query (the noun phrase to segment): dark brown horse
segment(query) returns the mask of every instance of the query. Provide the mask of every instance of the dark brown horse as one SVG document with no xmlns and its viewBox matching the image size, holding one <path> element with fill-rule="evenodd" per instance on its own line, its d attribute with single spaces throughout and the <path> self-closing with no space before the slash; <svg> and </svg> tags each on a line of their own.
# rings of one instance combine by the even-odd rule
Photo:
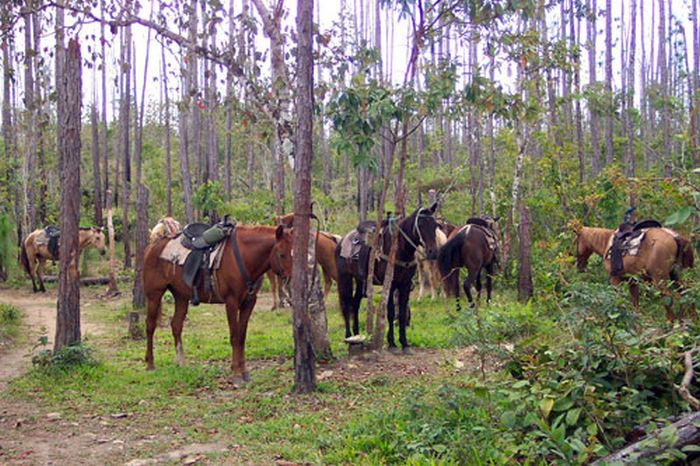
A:
<svg viewBox="0 0 700 466">
<path fill-rule="evenodd" d="M 478 299 L 481 294 L 481 270 L 485 269 L 486 277 L 487 302 L 491 300 L 492 279 L 497 261 L 496 249 L 490 242 L 488 237 L 489 232 L 482 224 L 468 224 L 452 232 L 447 242 L 440 250 L 438 257 L 438 266 L 448 293 L 457 298 L 457 309 L 460 309 L 459 298 L 459 268 L 467 267 L 468 275 L 462 285 L 471 306 L 475 305 L 471 293 L 471 286 L 476 287 Z M 497 228 L 493 220 L 487 223 L 492 226 L 488 229 Z"/>
<path fill-rule="evenodd" d="M 20 256 L 22 265 L 25 271 L 31 278 L 34 292 L 40 291 L 45 293 L 43 278 L 46 262 L 48 260 L 60 260 L 49 251 L 48 242 L 48 238 L 44 229 L 37 229 L 28 235 L 22 242 Z M 101 227 L 79 228 L 79 247 L 80 253 L 84 249 L 90 246 L 97 248 L 101 255 L 105 255 L 105 237 Z"/>
<path fill-rule="evenodd" d="M 394 274 L 390 289 L 387 310 L 388 332 L 387 339 L 390 352 L 396 350 L 394 335 L 394 293 L 398 291 L 399 319 L 399 340 L 405 353 L 410 352 L 406 336 L 406 329 L 408 318 L 408 302 L 413 277 L 416 271 L 415 251 L 417 246 L 423 246 L 427 259 L 434 260 L 437 255 L 435 233 L 437 225 L 434 216 L 437 203 L 428 208 L 420 208 L 399 223 L 398 247 Z M 345 322 L 346 338 L 359 333 L 359 321 L 358 316 L 360 302 L 366 291 L 369 260 L 369 246 L 363 245 L 358 260 L 341 257 L 342 241 L 335 250 L 335 256 L 338 273 L 338 291 L 340 304 Z M 375 264 L 373 283 L 382 285 L 386 271 L 388 255 L 390 251 L 391 237 L 388 230 L 390 225 L 385 221 L 382 226 L 380 242 L 382 249 L 381 257 Z"/>
<path fill-rule="evenodd" d="M 611 274 L 611 261 L 606 256 L 614 230 L 605 228 L 585 227 L 577 227 L 575 231 L 576 239 L 576 258 L 577 268 L 579 272 L 585 271 L 589 257 L 594 253 L 603 258 L 603 264 L 609 275 L 610 284 L 617 285 L 631 276 L 637 276 L 646 281 L 654 283 L 664 295 L 668 295 L 667 280 L 677 280 L 676 266 L 680 268 L 692 268 L 694 261 L 693 248 L 689 241 L 671 230 L 663 228 L 651 228 L 646 231 L 644 239 L 641 244 L 637 256 L 625 255 L 622 259 L 622 273 L 615 275 Z M 637 282 L 629 281 L 631 299 L 633 306 L 639 307 L 639 292 Z M 667 318 L 670 322 L 674 319 L 671 301 L 666 306 Z"/>
<path fill-rule="evenodd" d="M 237 225 L 226 237 L 220 268 L 214 272 L 212 287 L 215 291 L 210 293 L 202 284 L 198 289 L 199 298 L 204 302 L 225 304 L 232 350 L 231 370 L 233 383 L 239 383 L 250 379 L 245 367 L 244 348 L 248 321 L 256 301 L 263 274 L 271 268 L 286 281 L 291 275 L 292 232 L 282 227 Z M 182 330 L 192 292 L 182 279 L 182 267 L 174 265 L 171 261 L 161 258 L 161 253 L 169 241 L 166 237 L 149 244 L 145 252 L 143 275 L 144 287 L 147 303 L 147 347 L 145 359 L 149 370 L 154 369 L 153 348 L 153 336 L 161 310 L 161 299 L 167 289 L 171 292 L 175 301 L 175 312 L 171 322 L 178 365 L 185 364 L 181 336 Z M 240 256 L 240 267 L 232 243 L 236 242 Z"/>
</svg>

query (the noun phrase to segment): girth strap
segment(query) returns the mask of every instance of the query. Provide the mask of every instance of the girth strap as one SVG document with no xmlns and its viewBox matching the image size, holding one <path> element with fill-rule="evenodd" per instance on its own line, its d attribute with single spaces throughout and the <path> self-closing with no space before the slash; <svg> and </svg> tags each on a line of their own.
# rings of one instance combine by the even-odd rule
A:
<svg viewBox="0 0 700 466">
<path fill-rule="evenodd" d="M 232 248 L 236 262 L 242 277 L 246 286 L 248 295 L 254 295 L 264 275 L 262 275 L 254 282 L 251 281 L 250 277 L 247 272 L 244 264 L 240 254 L 236 239 L 237 234 L 237 230 L 234 225 L 231 235 L 230 234 Z"/>
</svg>

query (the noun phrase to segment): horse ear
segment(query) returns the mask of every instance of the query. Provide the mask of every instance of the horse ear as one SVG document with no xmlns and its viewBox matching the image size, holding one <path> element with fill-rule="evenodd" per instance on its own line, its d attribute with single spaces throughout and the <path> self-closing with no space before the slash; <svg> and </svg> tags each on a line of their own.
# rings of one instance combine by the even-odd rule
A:
<svg viewBox="0 0 700 466">
<path fill-rule="evenodd" d="M 278 241 L 282 239 L 284 234 L 284 226 L 282 225 L 278 225 L 275 232 L 275 236 Z"/>
<path fill-rule="evenodd" d="M 428 210 L 431 214 L 434 214 L 436 211 L 439 205 L 437 201 L 433 203 Z"/>
</svg>

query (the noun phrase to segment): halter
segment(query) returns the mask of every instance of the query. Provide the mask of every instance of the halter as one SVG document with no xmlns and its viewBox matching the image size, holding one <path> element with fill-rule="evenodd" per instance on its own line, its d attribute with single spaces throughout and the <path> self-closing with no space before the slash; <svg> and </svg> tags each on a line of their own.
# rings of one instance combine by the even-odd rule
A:
<svg viewBox="0 0 700 466">
<path fill-rule="evenodd" d="M 409 235 L 403 231 L 400 227 L 398 227 L 400 233 L 411 246 L 415 249 L 417 249 L 419 245 L 426 246 L 418 224 L 418 222 L 421 216 L 425 217 L 429 217 L 432 215 L 422 215 L 422 211 L 428 210 L 424 208 L 419 208 L 415 215 L 415 219 L 412 226 L 412 231 L 416 233 L 418 237 L 418 245 L 413 242 Z"/>
</svg>

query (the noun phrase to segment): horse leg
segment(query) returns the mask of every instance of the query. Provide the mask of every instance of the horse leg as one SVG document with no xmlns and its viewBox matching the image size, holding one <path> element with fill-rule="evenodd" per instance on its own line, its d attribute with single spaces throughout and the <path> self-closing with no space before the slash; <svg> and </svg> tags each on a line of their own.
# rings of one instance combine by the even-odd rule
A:
<svg viewBox="0 0 700 466">
<path fill-rule="evenodd" d="M 36 267 L 36 263 L 37 257 L 33 250 L 27 249 L 27 254 L 29 266 L 29 272 L 33 287 L 33 292 L 35 293 L 39 291 L 39 289 L 37 286 L 35 277 L 36 273 L 35 271 Z"/>
<path fill-rule="evenodd" d="M 401 344 L 403 353 L 406 354 L 410 354 L 410 350 L 406 336 L 406 328 L 409 318 L 409 313 L 408 304 L 410 293 L 410 283 L 404 285 L 398 289 L 399 313 L 399 340 Z"/>
<path fill-rule="evenodd" d="M 153 345 L 153 337 L 161 311 L 161 301 L 164 290 L 159 291 L 146 295 L 147 305 L 146 332 L 147 334 L 147 347 L 145 361 L 147 364 L 147 370 L 154 370 Z"/>
<path fill-rule="evenodd" d="M 39 261 L 37 271 L 37 275 L 39 283 L 39 291 L 43 292 L 47 292 L 46 291 L 43 280 L 44 271 L 45 271 L 46 260 L 43 256 L 39 256 Z"/>
<path fill-rule="evenodd" d="M 493 269 L 493 262 L 486 267 L 486 283 L 487 299 L 487 303 L 490 303 L 491 299 L 492 285 L 492 278 L 494 270 Z"/>
<path fill-rule="evenodd" d="M 185 362 L 184 353 L 181 337 L 183 327 L 188 308 L 188 301 L 186 298 L 179 296 L 175 296 L 175 311 L 171 322 L 171 326 L 176 352 L 176 361 L 179 366 L 184 366 Z"/>
<path fill-rule="evenodd" d="M 332 278 L 331 273 L 322 268 L 324 280 L 324 290 L 323 292 L 324 302 L 327 297 L 330 292 L 330 291 L 332 284 Z"/>
<path fill-rule="evenodd" d="M 238 323 L 235 336 L 232 340 L 232 381 L 239 378 L 244 382 L 250 381 L 250 376 L 245 367 L 245 344 L 248 322 L 256 301 L 256 298 L 249 298 L 245 304 L 238 311 Z"/>
<path fill-rule="evenodd" d="M 632 304 L 635 309 L 639 309 L 639 287 L 637 282 L 632 279 L 629 283 L 629 288 L 631 299 Z"/>
<path fill-rule="evenodd" d="M 417 267 L 418 278 L 419 286 L 418 299 L 422 299 L 424 295 L 424 283 L 425 281 L 423 267 L 423 262 L 419 260 Z"/>
<path fill-rule="evenodd" d="M 338 274 L 338 296 L 342 314 L 344 319 L 345 327 L 345 339 L 351 336 L 350 328 L 351 308 L 354 304 L 353 291 L 353 279 L 351 276 L 344 274 Z"/>
<path fill-rule="evenodd" d="M 394 302 L 395 304 L 394 295 L 395 288 L 394 288 L 393 284 L 390 289 L 389 294 L 387 308 L 387 317 L 388 329 L 387 338 L 389 351 L 396 352 L 397 348 L 395 343 L 394 334 L 394 323 L 395 313 Z"/>
<path fill-rule="evenodd" d="M 463 288 L 469 302 L 470 307 L 474 307 L 475 303 L 470 290 L 475 281 L 477 274 L 469 270 L 467 278 L 463 281 Z"/>
<path fill-rule="evenodd" d="M 365 286 L 362 280 L 355 279 L 356 283 L 356 289 L 354 297 L 352 302 L 352 306 L 351 313 L 352 311 L 353 329 L 353 335 L 359 335 L 359 310 L 360 304 L 362 299 L 365 294 Z"/>
<path fill-rule="evenodd" d="M 277 278 L 275 274 L 271 269 L 266 274 L 270 285 L 270 289 L 272 296 L 273 303 L 271 309 L 272 310 L 276 310 L 279 306 L 279 302 L 277 290 Z"/>
<path fill-rule="evenodd" d="M 482 285 L 481 278 L 481 269 L 478 274 L 476 276 L 475 282 L 475 286 L 477 293 L 477 301 L 480 302 L 481 296 Z"/>
</svg>

